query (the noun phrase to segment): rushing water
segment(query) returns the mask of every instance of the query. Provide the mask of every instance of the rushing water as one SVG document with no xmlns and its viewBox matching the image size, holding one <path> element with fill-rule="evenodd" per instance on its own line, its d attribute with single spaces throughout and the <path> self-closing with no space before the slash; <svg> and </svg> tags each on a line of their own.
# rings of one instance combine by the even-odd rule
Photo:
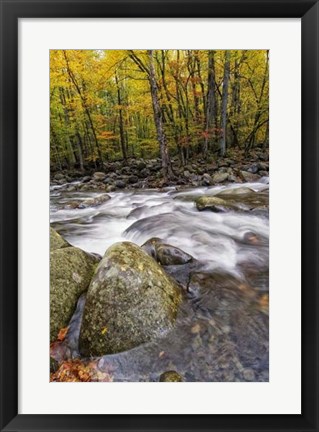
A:
<svg viewBox="0 0 319 432">
<path fill-rule="evenodd" d="M 167 243 L 178 247 L 193 256 L 200 264 L 195 270 L 187 268 L 189 288 L 175 330 L 165 338 L 117 355 L 105 356 L 99 360 L 99 369 L 112 372 L 115 380 L 132 381 L 157 380 L 160 373 L 170 369 L 177 370 L 187 381 L 268 381 L 268 317 L 266 304 L 268 297 L 268 251 L 269 226 L 268 211 L 263 207 L 256 209 L 252 208 L 251 202 L 268 202 L 268 179 L 264 178 L 260 183 L 245 183 L 252 191 L 247 194 L 235 193 L 244 185 L 234 184 L 226 186 L 202 187 L 177 191 L 173 189 L 160 192 L 155 190 L 124 191 L 109 193 L 112 199 L 99 206 L 82 209 L 66 208 L 68 203 L 100 195 L 92 192 L 66 192 L 63 187 L 55 186 L 51 187 L 51 223 L 70 243 L 87 251 L 102 255 L 109 246 L 118 241 L 130 241 L 140 245 L 152 237 L 159 237 Z M 221 213 L 206 211 L 198 212 L 193 200 L 202 195 L 214 195 L 223 191 L 236 195 L 238 210 Z M 174 274 L 175 269 L 166 269 Z"/>
</svg>

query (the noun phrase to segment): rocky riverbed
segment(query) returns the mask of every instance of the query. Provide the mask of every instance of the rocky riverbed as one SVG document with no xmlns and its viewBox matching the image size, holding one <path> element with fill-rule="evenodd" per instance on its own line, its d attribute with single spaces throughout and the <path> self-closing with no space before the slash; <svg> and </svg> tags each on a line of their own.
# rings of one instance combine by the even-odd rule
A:
<svg viewBox="0 0 319 432">
<path fill-rule="evenodd" d="M 148 189 L 149 179 L 144 183 L 126 181 L 124 188 L 115 185 L 115 176 L 111 182 L 96 172 L 85 178 L 55 178 L 51 186 L 51 225 L 63 238 L 52 232 L 51 275 L 51 346 L 53 380 L 59 381 L 68 376 L 72 366 L 80 380 L 112 381 L 268 381 L 268 305 L 269 277 L 268 273 L 269 233 L 268 205 L 269 193 L 267 172 L 268 162 L 251 161 L 254 173 L 227 166 L 214 168 L 210 174 L 205 165 L 203 174 L 191 173 L 196 184 L 164 186 L 160 189 Z M 242 171 L 252 174 L 248 182 L 237 173 Z M 134 170 L 152 169 L 136 165 L 127 175 L 134 175 Z M 59 328 L 65 329 L 63 337 L 59 337 Z M 220 174 L 227 174 L 222 181 L 217 181 Z"/>
</svg>

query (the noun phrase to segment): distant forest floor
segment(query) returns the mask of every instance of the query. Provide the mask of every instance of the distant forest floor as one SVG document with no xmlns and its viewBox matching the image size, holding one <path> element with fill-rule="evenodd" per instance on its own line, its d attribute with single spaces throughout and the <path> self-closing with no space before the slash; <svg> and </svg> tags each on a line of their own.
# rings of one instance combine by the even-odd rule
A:
<svg viewBox="0 0 319 432">
<path fill-rule="evenodd" d="M 161 162 L 160 158 L 152 159 L 132 158 L 109 162 L 104 162 L 102 167 L 88 166 L 81 171 L 75 167 L 74 169 L 57 170 L 51 167 L 51 185 L 65 185 L 68 191 L 89 191 L 94 190 L 106 192 L 110 192 L 121 189 L 133 189 L 160 188 L 172 186 L 185 187 L 212 186 L 211 185 L 234 182 L 238 183 L 258 181 L 262 177 L 269 176 L 269 149 L 260 144 L 246 156 L 244 150 L 232 150 L 227 157 L 214 160 L 206 160 L 200 157 L 192 158 L 187 164 L 182 165 L 178 157 L 172 157 L 171 162 L 174 176 L 170 179 L 163 179 Z"/>
</svg>

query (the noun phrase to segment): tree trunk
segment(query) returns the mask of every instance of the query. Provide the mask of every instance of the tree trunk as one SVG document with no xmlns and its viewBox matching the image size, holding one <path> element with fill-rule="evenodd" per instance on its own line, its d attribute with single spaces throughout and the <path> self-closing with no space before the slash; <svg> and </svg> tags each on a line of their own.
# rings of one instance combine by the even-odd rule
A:
<svg viewBox="0 0 319 432">
<path fill-rule="evenodd" d="M 118 76 L 116 72 L 115 74 L 115 78 L 117 89 L 117 94 L 119 109 L 119 119 L 120 137 L 121 149 L 124 160 L 128 159 L 127 158 L 126 143 L 124 131 L 123 114 L 122 105 L 121 94 L 118 80 Z"/>
<path fill-rule="evenodd" d="M 227 113 L 228 91 L 229 78 L 230 68 L 230 51 L 226 49 L 225 54 L 225 62 L 224 67 L 223 86 L 222 96 L 221 117 L 221 126 L 222 134 L 220 142 L 220 152 L 222 157 L 225 156 L 226 150 L 226 145 L 227 123 Z"/>
<path fill-rule="evenodd" d="M 210 142 L 213 143 L 214 133 L 214 128 L 216 124 L 215 99 L 215 83 L 214 60 L 214 51 L 208 51 L 208 84 L 206 110 L 206 122 L 205 137 L 203 147 L 203 153 L 204 157 L 207 157 L 208 150 Z"/>
<path fill-rule="evenodd" d="M 246 143 L 245 149 L 246 153 L 254 146 L 256 138 L 256 133 L 257 131 L 260 127 L 259 121 L 261 120 L 262 115 L 264 111 L 262 109 L 262 101 L 264 93 L 264 91 L 268 78 L 268 69 L 269 57 L 269 53 L 267 50 L 267 53 L 265 67 L 262 84 L 259 97 L 257 101 L 257 109 L 255 115 L 253 129 L 250 135 L 250 137 L 248 143 Z M 266 122 L 262 122 L 263 125 Z"/>
<path fill-rule="evenodd" d="M 92 131 L 99 159 L 100 159 L 101 164 L 103 164 L 103 160 L 102 155 L 99 144 L 97 138 L 96 132 L 94 127 L 91 115 L 89 109 L 87 105 L 85 96 L 82 92 L 74 75 L 70 67 L 68 58 L 65 49 L 63 52 L 64 58 L 66 62 L 67 70 L 69 77 L 74 85 L 80 97 L 81 102 L 84 110 L 88 118 Z"/>
<path fill-rule="evenodd" d="M 163 127 L 162 111 L 160 106 L 158 94 L 158 88 L 156 80 L 155 70 L 153 56 L 153 50 L 148 50 L 149 62 L 149 79 L 152 101 L 154 115 L 154 119 L 157 133 L 157 138 L 160 146 L 160 150 L 162 162 L 162 166 L 164 178 L 171 178 L 173 175 L 168 150 L 165 133 Z"/>
<path fill-rule="evenodd" d="M 83 173 L 84 169 L 83 162 L 82 145 L 82 141 L 81 136 L 79 132 L 76 133 L 77 139 L 77 146 L 79 159 L 80 169 Z"/>
</svg>

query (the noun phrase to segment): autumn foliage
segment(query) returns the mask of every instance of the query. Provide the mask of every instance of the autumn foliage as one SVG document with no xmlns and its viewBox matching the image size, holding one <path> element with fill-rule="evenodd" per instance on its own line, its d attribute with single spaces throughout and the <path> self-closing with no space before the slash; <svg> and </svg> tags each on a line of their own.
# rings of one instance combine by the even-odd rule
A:
<svg viewBox="0 0 319 432">
<path fill-rule="evenodd" d="M 178 155 L 183 163 L 195 155 L 222 155 L 222 149 L 237 148 L 249 152 L 256 144 L 268 141 L 269 72 L 267 50 L 242 50 L 220 51 L 194 50 L 153 50 L 151 57 L 147 50 L 52 50 L 50 54 L 50 141 L 52 169 L 75 168 L 84 169 L 88 166 L 95 166 L 109 160 L 133 157 L 151 158 L 160 156 L 156 119 L 160 112 L 162 124 L 170 155 Z M 155 117 L 151 83 L 156 86 L 156 93 L 160 110 Z M 155 73 L 152 81 L 150 71 Z"/>
</svg>

